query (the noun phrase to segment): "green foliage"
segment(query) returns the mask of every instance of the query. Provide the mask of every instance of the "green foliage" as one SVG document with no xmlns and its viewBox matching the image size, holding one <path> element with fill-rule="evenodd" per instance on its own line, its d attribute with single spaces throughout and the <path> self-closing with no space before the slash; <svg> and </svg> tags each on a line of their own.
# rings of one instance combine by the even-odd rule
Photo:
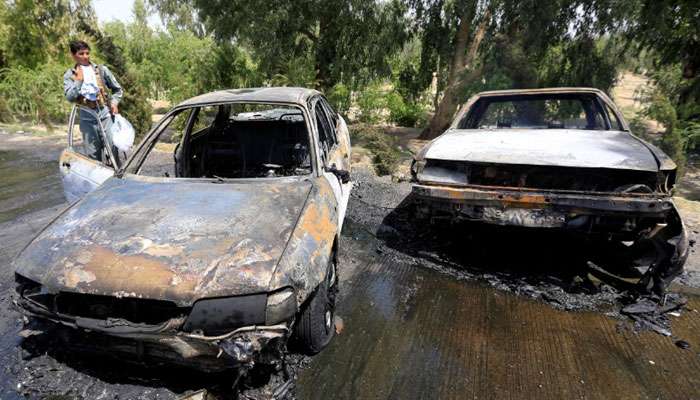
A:
<svg viewBox="0 0 700 400">
<path fill-rule="evenodd" d="M 42 123 L 50 128 L 52 122 L 66 119 L 71 106 L 63 98 L 61 90 L 56 88 L 62 88 L 62 76 L 66 69 L 62 66 L 54 63 L 50 63 L 31 68 L 20 66 L 11 67 L 0 71 L 0 116 L 5 122 L 21 120 L 27 120 L 33 123 Z"/>
<path fill-rule="evenodd" d="M 281 56 L 276 62 L 276 72 L 270 79 L 270 84 L 274 86 L 290 86 L 313 87 L 318 86 L 314 69 L 314 60 L 311 56 L 301 57 Z"/>
<path fill-rule="evenodd" d="M 287 67 L 289 60 L 300 58 L 313 60 L 314 82 L 321 88 L 329 88 L 340 81 L 356 85 L 368 81 L 377 76 L 389 76 L 387 57 L 400 48 L 405 38 L 405 8 L 399 0 L 383 2 L 372 0 L 347 1 L 343 0 L 287 0 L 276 2 L 273 7 L 267 0 L 232 1 L 228 0 L 194 0 L 190 3 L 197 20 L 201 20 L 220 42 L 233 41 L 243 44 L 253 50 L 262 71 L 268 79 L 283 76 L 293 80 Z M 151 0 L 156 4 L 165 5 L 161 10 L 167 17 L 181 20 L 181 9 L 170 0 Z M 282 64 L 278 60 L 286 60 Z"/>
<path fill-rule="evenodd" d="M 398 92 L 392 92 L 387 95 L 386 101 L 389 112 L 389 121 L 398 125 L 398 126 L 411 127 L 420 127 L 425 125 L 426 121 L 426 113 L 423 107 L 419 103 L 407 101 Z"/>
<path fill-rule="evenodd" d="M 646 90 L 641 93 L 640 97 L 645 106 L 641 114 L 645 117 L 659 122 L 666 127 L 659 144 L 661 149 L 665 152 L 675 161 L 678 166 L 680 177 L 685 167 L 687 150 L 695 148 L 700 137 L 700 125 L 693 122 L 683 121 L 679 121 L 676 109 L 662 87 L 658 86 Z"/>
<path fill-rule="evenodd" d="M 678 167 L 678 176 L 682 176 L 686 165 L 686 159 L 684 141 L 681 130 L 677 129 L 674 129 L 665 131 L 660 144 L 660 148 L 675 161 Z"/>
<path fill-rule="evenodd" d="M 372 154 L 372 162 L 378 175 L 388 175 L 394 172 L 399 162 L 401 154 L 393 136 L 387 135 L 380 127 L 363 124 L 358 125 L 354 125 L 351 130 L 351 141 L 355 144 L 363 147 L 369 150 Z"/>
<path fill-rule="evenodd" d="M 208 91 L 257 85 L 261 83 L 256 70 L 256 66 L 249 54 L 243 49 L 230 43 L 217 44 L 211 37 L 200 37 L 191 32 L 178 30 L 172 27 L 166 31 L 152 32 L 147 35 L 140 34 L 141 29 L 135 24 L 125 25 L 121 23 L 111 23 L 104 28 L 125 51 L 127 55 L 139 54 L 140 62 L 135 62 L 131 55 L 129 58 L 129 68 L 141 87 L 147 88 L 150 98 L 170 100 L 174 104 L 185 99 Z M 138 50 L 133 48 L 134 42 L 140 42 Z"/>
<path fill-rule="evenodd" d="M 345 84 L 341 83 L 336 83 L 326 94 L 327 98 L 336 111 L 342 114 L 347 114 L 350 108 L 351 98 L 351 91 Z"/>
<path fill-rule="evenodd" d="M 537 67 L 538 73 L 538 86 L 577 86 L 594 87 L 607 91 L 612 87 L 618 74 L 619 62 L 618 54 L 613 51 L 613 41 L 595 40 L 590 37 L 584 37 L 553 46 L 548 48 L 543 59 Z M 580 60 L 586 60 L 585 64 Z"/>
<path fill-rule="evenodd" d="M 660 63 L 665 65 L 680 63 L 683 71 L 696 76 L 700 71 L 700 55 L 698 37 L 700 37 L 700 25 L 698 21 L 700 14 L 700 2 L 693 0 L 643 0 L 629 3 L 626 11 L 630 15 L 626 18 L 630 22 L 626 28 L 626 35 L 643 49 L 653 49 L 658 56 Z"/>
<path fill-rule="evenodd" d="M 647 127 L 646 119 L 640 115 L 636 115 L 633 119 L 628 121 L 629 126 L 632 133 L 646 141 L 650 142 L 654 142 L 654 138 L 650 133 Z"/>
<path fill-rule="evenodd" d="M 359 109 L 358 121 L 365 123 L 377 123 L 381 121 L 383 112 L 386 106 L 386 97 L 380 83 L 374 83 L 367 86 L 357 94 L 356 104 Z"/>
<path fill-rule="evenodd" d="M 7 64 L 11 66 L 18 65 L 33 68 L 45 63 L 50 60 L 62 60 L 64 56 L 64 50 L 67 44 L 67 37 L 65 33 L 69 31 L 70 23 L 69 7 L 71 3 L 67 0 L 18 0 L 11 2 L 3 2 L 4 9 L 0 16 L 0 31 L 4 31 L 3 51 Z"/>
</svg>

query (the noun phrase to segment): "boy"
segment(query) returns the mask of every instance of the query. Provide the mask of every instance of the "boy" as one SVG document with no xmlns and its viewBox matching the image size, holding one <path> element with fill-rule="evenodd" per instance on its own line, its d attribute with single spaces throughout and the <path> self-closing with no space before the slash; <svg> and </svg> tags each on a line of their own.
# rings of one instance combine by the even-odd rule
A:
<svg viewBox="0 0 700 400">
<path fill-rule="evenodd" d="M 118 113 L 118 105 L 123 95 L 122 88 L 110 70 L 104 65 L 98 65 L 90 62 L 90 46 L 84 41 L 77 40 L 70 42 L 70 52 L 76 66 L 67 70 L 64 76 L 64 93 L 67 100 L 93 110 L 95 114 L 82 109 L 80 111 L 80 129 L 83 137 L 84 149 L 86 155 L 101 162 L 105 162 L 107 157 L 104 151 L 105 145 L 100 134 L 96 113 L 107 135 L 107 140 L 111 142 L 109 135 L 113 116 Z M 118 157 L 117 147 L 112 146 L 113 154 Z M 111 96 L 107 95 L 106 88 L 110 88 Z"/>
</svg>

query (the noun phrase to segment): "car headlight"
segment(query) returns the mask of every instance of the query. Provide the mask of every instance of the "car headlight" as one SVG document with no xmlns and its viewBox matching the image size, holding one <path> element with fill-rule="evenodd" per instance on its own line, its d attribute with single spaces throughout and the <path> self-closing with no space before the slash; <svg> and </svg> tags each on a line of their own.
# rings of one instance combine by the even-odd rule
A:
<svg viewBox="0 0 700 400">
<path fill-rule="evenodd" d="M 267 298 L 266 294 L 251 295 L 204 299 L 195 302 L 182 329 L 188 332 L 201 332 L 206 335 L 221 335 L 232 331 L 240 327 L 254 325 L 261 325 L 265 323 L 265 314 Z"/>
<path fill-rule="evenodd" d="M 423 170 L 426 164 L 426 160 L 414 160 L 411 165 L 411 173 L 414 180 L 416 180 L 418 174 L 422 173 Z"/>
<path fill-rule="evenodd" d="M 297 308 L 296 299 L 294 291 L 292 288 L 286 288 L 268 295 L 267 300 L 267 304 L 265 322 L 268 325 L 273 325 L 288 320 L 296 314 Z"/>
<path fill-rule="evenodd" d="M 465 165 L 449 161 L 435 160 L 429 160 L 423 167 L 417 176 L 421 182 L 427 182 L 451 185 L 464 185 L 468 184 L 468 169 Z"/>
</svg>

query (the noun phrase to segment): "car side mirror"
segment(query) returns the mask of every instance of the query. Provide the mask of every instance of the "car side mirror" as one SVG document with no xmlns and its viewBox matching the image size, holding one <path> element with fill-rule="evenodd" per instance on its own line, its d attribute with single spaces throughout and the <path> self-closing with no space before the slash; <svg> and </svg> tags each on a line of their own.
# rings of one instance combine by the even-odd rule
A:
<svg viewBox="0 0 700 400">
<path fill-rule="evenodd" d="M 333 174 L 344 184 L 348 183 L 350 180 L 350 175 L 349 171 L 340 169 L 337 169 L 335 164 L 333 164 L 329 167 L 325 167 L 327 171 Z"/>
</svg>

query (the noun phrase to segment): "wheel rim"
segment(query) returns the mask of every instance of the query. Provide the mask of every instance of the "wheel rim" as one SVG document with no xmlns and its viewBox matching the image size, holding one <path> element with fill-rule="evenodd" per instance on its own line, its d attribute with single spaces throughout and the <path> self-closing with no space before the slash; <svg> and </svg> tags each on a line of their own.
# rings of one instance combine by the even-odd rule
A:
<svg viewBox="0 0 700 400">
<path fill-rule="evenodd" d="M 332 313 L 330 309 L 325 311 L 325 325 L 327 332 L 330 331 L 332 323 Z"/>
<path fill-rule="evenodd" d="M 335 287 L 336 279 L 336 268 L 335 263 L 332 263 L 330 269 L 329 273 L 327 275 L 328 280 L 326 284 L 328 289 L 326 300 L 326 304 L 324 315 L 324 325 L 327 335 L 331 335 L 330 334 L 334 328 L 334 323 L 333 318 L 335 303 L 335 291 L 338 289 Z"/>
</svg>

